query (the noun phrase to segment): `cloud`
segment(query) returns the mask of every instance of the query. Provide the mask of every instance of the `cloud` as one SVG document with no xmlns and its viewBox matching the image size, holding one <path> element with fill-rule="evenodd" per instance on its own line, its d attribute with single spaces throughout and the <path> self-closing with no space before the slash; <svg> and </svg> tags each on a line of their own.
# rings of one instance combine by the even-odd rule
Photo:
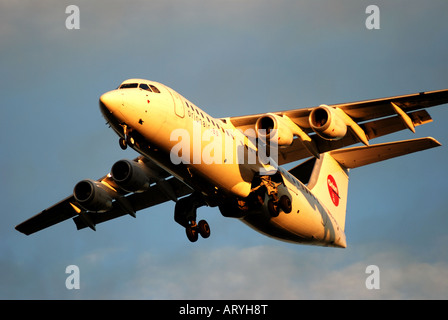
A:
<svg viewBox="0 0 448 320">
<path fill-rule="evenodd" d="M 4 256 L 0 263 L 4 271 L 1 285 L 2 299 L 206 299 L 257 300 L 272 299 L 292 300 L 315 299 L 448 299 L 448 264 L 444 261 L 423 261 L 400 248 L 385 248 L 377 244 L 371 244 L 344 249 L 274 245 L 261 245 L 242 247 L 230 246 L 215 248 L 184 248 L 172 249 L 169 253 L 144 251 L 135 255 L 124 247 L 106 247 L 87 251 L 83 250 L 78 258 L 63 257 L 53 262 L 46 260 L 46 268 L 41 270 L 37 255 L 29 265 L 16 258 Z M 70 264 L 76 264 L 80 270 L 81 290 L 66 290 L 65 285 L 65 267 Z M 379 269 L 380 290 L 368 290 L 365 285 L 368 275 L 365 268 L 370 265 L 376 265 Z M 28 289 L 23 292 L 24 284 Z"/>
<path fill-rule="evenodd" d="M 401 252 L 390 251 L 373 253 L 367 259 L 380 268 L 380 290 L 367 289 L 365 283 L 368 276 L 366 272 L 367 264 L 364 255 L 357 252 L 357 259 L 344 262 L 344 250 L 321 248 L 305 252 L 274 246 L 254 246 L 245 248 L 225 247 L 208 252 L 195 251 L 194 254 L 169 261 L 165 258 L 160 259 L 149 253 L 142 254 L 133 272 L 133 276 L 126 285 L 121 298 L 138 299 L 352 299 L 444 299 L 448 297 L 448 265 L 444 262 L 431 263 L 416 261 Z"/>
</svg>

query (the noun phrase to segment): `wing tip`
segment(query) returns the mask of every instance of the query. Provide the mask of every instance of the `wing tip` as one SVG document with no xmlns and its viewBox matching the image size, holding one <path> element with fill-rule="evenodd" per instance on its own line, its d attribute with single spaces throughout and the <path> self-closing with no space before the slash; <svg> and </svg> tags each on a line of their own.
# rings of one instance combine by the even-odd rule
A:
<svg viewBox="0 0 448 320">
<path fill-rule="evenodd" d="M 32 231 L 28 230 L 29 229 L 25 227 L 27 226 L 22 225 L 24 224 L 22 223 L 20 224 L 16 226 L 15 225 L 15 230 L 16 230 L 28 236 L 33 233 Z"/>
<path fill-rule="evenodd" d="M 434 147 L 438 147 L 443 145 L 436 139 L 432 137 L 426 137 L 428 138 L 424 138 L 431 142 L 433 148 Z"/>
</svg>

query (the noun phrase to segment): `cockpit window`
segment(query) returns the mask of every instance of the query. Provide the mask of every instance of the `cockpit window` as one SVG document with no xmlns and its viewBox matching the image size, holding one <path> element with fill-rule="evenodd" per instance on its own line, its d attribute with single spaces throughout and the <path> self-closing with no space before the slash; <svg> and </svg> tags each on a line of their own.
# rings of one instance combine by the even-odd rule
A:
<svg viewBox="0 0 448 320">
<path fill-rule="evenodd" d="M 138 86 L 138 83 L 125 83 L 127 84 L 122 84 L 120 87 L 120 89 L 135 88 L 139 87 Z"/>
<path fill-rule="evenodd" d="M 144 90 L 150 91 L 151 93 L 151 90 L 147 84 L 143 83 L 142 82 L 139 86 L 139 88 L 143 89 Z"/>
<path fill-rule="evenodd" d="M 153 86 L 155 85 L 150 85 L 151 88 L 153 92 L 157 93 L 161 93 L 160 92 L 157 87 Z"/>
<path fill-rule="evenodd" d="M 152 92 L 159 93 L 160 93 L 160 90 L 156 87 L 154 85 L 143 83 L 124 83 L 119 86 L 119 89 L 138 88 Z"/>
</svg>

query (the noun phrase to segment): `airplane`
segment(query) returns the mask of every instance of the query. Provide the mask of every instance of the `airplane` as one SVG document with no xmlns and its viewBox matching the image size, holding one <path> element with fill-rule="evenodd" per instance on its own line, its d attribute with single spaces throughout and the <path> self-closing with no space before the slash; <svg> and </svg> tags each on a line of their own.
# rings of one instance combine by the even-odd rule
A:
<svg viewBox="0 0 448 320">
<path fill-rule="evenodd" d="M 119 136 L 119 146 L 123 149 L 130 147 L 140 154 L 134 160 L 125 159 L 117 161 L 106 175 L 96 180 L 86 179 L 77 183 L 69 196 L 16 226 L 16 230 L 28 235 L 72 218 L 78 230 L 88 228 L 95 230 L 98 224 L 126 215 L 135 217 L 138 211 L 169 201 L 174 201 L 174 220 L 184 228 L 188 239 L 193 242 L 210 236 L 210 227 L 206 220 L 197 221 L 197 209 L 203 206 L 218 207 L 223 216 L 238 219 L 262 234 L 278 240 L 294 243 L 345 248 L 347 244 L 345 230 L 349 170 L 407 154 L 440 146 L 438 141 L 430 137 L 370 145 L 370 140 L 402 130 L 409 130 L 415 133 L 415 127 L 433 121 L 426 108 L 448 103 L 448 89 L 370 100 L 305 108 L 235 117 L 214 118 L 165 84 L 143 79 L 127 79 L 115 89 L 100 95 L 99 106 L 108 126 Z M 303 161 L 287 171 L 282 165 Z"/>
</svg>

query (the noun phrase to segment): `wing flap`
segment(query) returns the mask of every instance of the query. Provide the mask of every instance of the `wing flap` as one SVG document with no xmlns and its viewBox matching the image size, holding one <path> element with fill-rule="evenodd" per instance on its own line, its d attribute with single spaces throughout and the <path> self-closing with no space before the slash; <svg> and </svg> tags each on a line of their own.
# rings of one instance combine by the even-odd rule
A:
<svg viewBox="0 0 448 320">
<path fill-rule="evenodd" d="M 396 132 L 409 128 L 399 115 L 391 117 L 385 118 L 378 120 L 367 122 L 361 125 L 369 139 L 371 139 L 379 137 Z M 412 122 L 414 127 L 428 123 L 433 121 L 431 117 L 426 110 L 420 110 L 407 114 Z"/>
</svg>

